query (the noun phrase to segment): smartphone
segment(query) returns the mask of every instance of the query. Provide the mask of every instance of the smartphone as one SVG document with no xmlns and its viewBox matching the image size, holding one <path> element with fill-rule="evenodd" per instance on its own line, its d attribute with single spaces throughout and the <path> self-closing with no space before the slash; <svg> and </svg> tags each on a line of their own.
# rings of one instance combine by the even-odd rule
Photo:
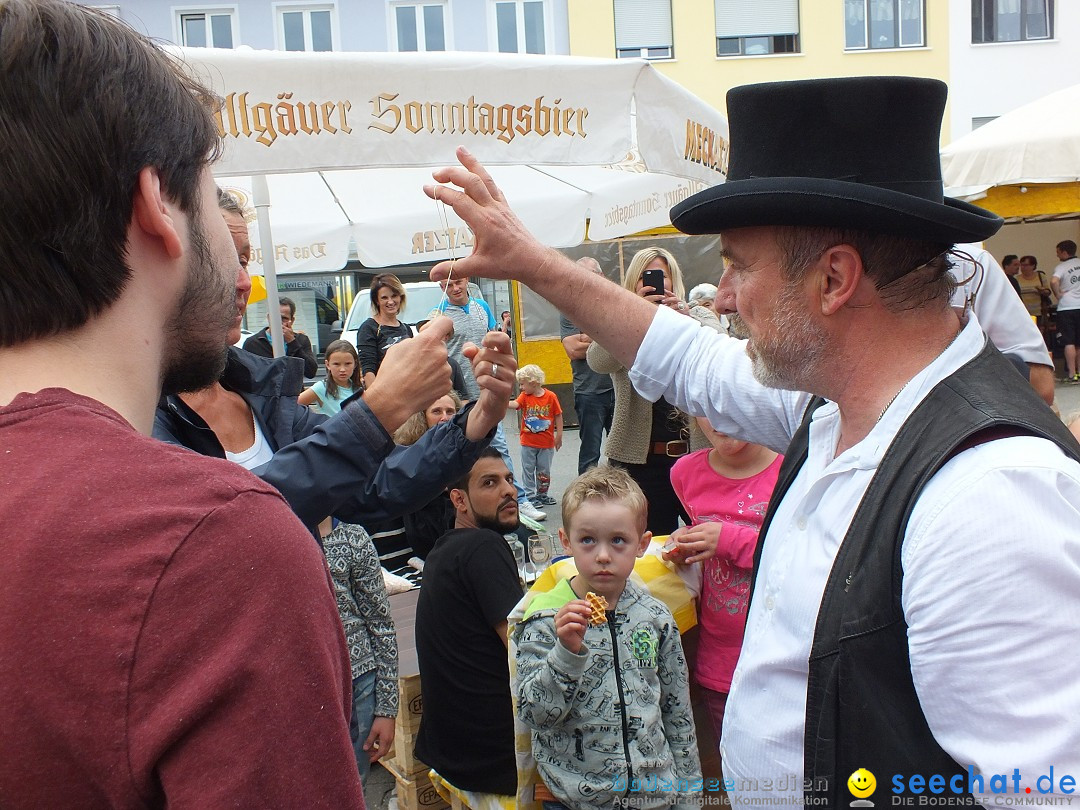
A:
<svg viewBox="0 0 1080 810">
<path fill-rule="evenodd" d="M 653 288 L 655 294 L 664 295 L 665 291 L 665 278 L 663 269 L 648 269 L 644 271 L 642 276 L 644 288 Z"/>
</svg>

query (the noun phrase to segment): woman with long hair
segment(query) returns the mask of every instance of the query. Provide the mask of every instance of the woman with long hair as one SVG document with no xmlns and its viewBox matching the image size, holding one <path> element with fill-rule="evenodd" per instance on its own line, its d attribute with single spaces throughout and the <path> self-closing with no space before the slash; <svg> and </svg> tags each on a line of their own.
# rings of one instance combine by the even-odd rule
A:
<svg viewBox="0 0 1080 810">
<path fill-rule="evenodd" d="M 668 535 L 677 528 L 680 514 L 686 523 L 690 522 L 671 486 L 670 471 L 676 460 L 690 450 L 690 426 L 687 416 L 661 398 L 654 404 L 637 394 L 630 381 L 627 369 L 597 342 L 588 348 L 587 359 L 593 371 L 611 374 L 615 395 L 614 417 L 605 447 L 605 454 L 612 463 L 625 468 L 642 489 L 648 500 L 648 529 L 657 535 Z M 682 273 L 673 255 L 665 249 L 654 246 L 638 251 L 626 271 L 623 286 L 650 301 L 690 316 Z M 662 291 L 644 283 L 644 275 L 646 270 L 661 270 L 664 280 Z"/>
<path fill-rule="evenodd" d="M 372 316 L 362 323 L 357 332 L 357 347 L 363 381 L 367 387 L 372 384 L 388 348 L 398 342 L 413 336 L 416 332 L 411 326 L 400 321 L 399 316 L 406 306 L 406 293 L 403 285 L 396 275 L 389 273 L 375 275 L 369 289 Z"/>
<path fill-rule="evenodd" d="M 398 445 L 413 445 L 425 432 L 436 425 L 453 418 L 463 405 L 459 396 L 452 390 L 425 409 L 410 416 L 394 434 L 394 440 Z"/>
</svg>

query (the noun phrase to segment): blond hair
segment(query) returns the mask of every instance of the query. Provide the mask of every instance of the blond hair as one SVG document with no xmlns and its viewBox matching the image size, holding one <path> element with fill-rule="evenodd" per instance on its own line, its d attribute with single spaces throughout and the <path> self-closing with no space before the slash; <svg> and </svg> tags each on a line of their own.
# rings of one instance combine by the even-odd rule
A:
<svg viewBox="0 0 1080 810">
<path fill-rule="evenodd" d="M 399 445 L 412 445 L 430 429 L 427 423 L 426 409 L 415 413 L 411 416 L 394 432 L 393 437 L 394 442 Z M 461 398 L 451 389 L 449 392 L 435 401 L 436 402 L 445 397 L 450 397 L 454 403 L 456 410 L 460 410 L 462 406 Z"/>
<path fill-rule="evenodd" d="M 592 467 L 573 480 L 566 488 L 562 496 L 561 507 L 563 527 L 569 533 L 574 516 L 584 503 L 588 501 L 612 502 L 625 506 L 636 515 L 638 527 L 643 534 L 646 529 L 648 513 L 648 502 L 641 488 L 624 469 L 607 465 Z"/>
<path fill-rule="evenodd" d="M 675 297 L 682 301 L 686 299 L 685 287 L 681 271 L 675 258 L 668 250 L 655 246 L 641 249 L 633 258 L 627 269 L 623 284 L 626 289 L 636 293 L 638 283 L 647 265 L 657 258 L 663 259 L 668 268 L 672 285 L 672 291 Z"/>
<path fill-rule="evenodd" d="M 535 364 L 527 364 L 516 371 L 516 378 L 519 384 L 530 382 L 542 385 L 546 382 L 546 377 L 542 368 Z"/>
</svg>

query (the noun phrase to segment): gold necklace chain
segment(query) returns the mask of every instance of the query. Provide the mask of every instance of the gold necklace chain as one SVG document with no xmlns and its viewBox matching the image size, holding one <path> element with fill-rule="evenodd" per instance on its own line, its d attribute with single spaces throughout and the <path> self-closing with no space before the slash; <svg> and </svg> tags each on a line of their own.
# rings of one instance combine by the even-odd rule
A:
<svg viewBox="0 0 1080 810">
<path fill-rule="evenodd" d="M 875 424 L 881 421 L 887 411 L 906 387 L 908 383 L 905 383 L 893 396 L 883 408 L 875 421 Z"/>
<path fill-rule="evenodd" d="M 874 423 L 880 422 L 888 410 L 911 381 L 908 380 L 893 396 L 883 408 Z M 963 330 L 963 324 L 958 331 L 938 356 L 946 351 L 959 337 Z"/>
</svg>

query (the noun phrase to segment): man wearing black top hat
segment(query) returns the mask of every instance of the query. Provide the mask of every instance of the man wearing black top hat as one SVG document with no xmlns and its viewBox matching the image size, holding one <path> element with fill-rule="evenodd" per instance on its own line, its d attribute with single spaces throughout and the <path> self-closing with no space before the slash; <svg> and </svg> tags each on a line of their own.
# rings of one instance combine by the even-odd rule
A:
<svg viewBox="0 0 1080 810">
<path fill-rule="evenodd" d="M 745 86 L 729 92 L 730 162 L 727 182 L 694 195 L 672 209 L 672 223 L 686 233 L 722 233 L 724 266 L 715 306 L 720 312 L 739 312 L 751 336 L 745 343 L 705 330 L 586 273 L 527 234 L 479 162 L 460 149 L 461 167 L 439 170 L 434 179 L 463 188 L 427 187 L 468 223 L 476 235 L 476 251 L 456 273 L 520 280 L 552 303 L 630 368 L 633 385 L 650 400 L 662 396 L 725 433 L 785 452 L 786 459 L 766 522 L 741 655 L 728 702 L 721 752 L 732 798 L 786 806 L 917 803 L 916 795 L 952 806 L 989 793 L 1071 792 L 1070 778 L 1080 770 L 1080 691 L 1074 677 L 1058 675 L 1062 656 L 1075 663 L 1080 641 L 1076 594 L 1080 592 L 1080 448 L 1031 389 L 987 342 L 973 315 L 964 323 L 950 306 L 949 252 L 955 243 L 982 240 L 999 230 L 1001 219 L 973 206 L 943 197 L 937 143 L 947 87 L 938 81 L 900 77 L 863 77 Z M 1040 503 L 1036 514 L 1014 504 Z"/>
</svg>

